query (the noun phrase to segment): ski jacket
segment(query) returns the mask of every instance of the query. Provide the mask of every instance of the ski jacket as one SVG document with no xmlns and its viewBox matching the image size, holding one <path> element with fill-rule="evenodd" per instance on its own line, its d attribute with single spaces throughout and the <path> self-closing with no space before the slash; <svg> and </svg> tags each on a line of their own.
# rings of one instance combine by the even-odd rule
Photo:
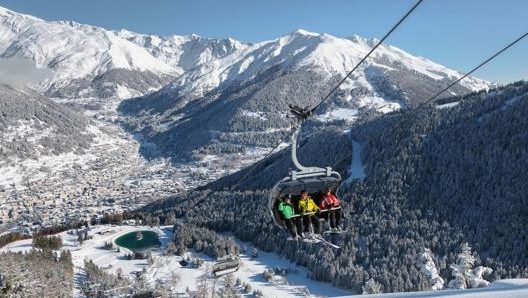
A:
<svg viewBox="0 0 528 298">
<path fill-rule="evenodd" d="M 340 206 L 340 202 L 339 200 L 334 194 L 330 193 L 329 194 L 325 194 L 322 199 L 319 206 L 322 209 L 326 209 L 339 207 Z"/>
<path fill-rule="evenodd" d="M 301 213 L 302 214 L 310 212 L 315 212 L 320 209 L 319 208 L 315 203 L 312 198 L 308 196 L 305 200 L 303 200 L 301 199 L 298 206 Z"/>
<path fill-rule="evenodd" d="M 282 213 L 285 219 L 289 219 L 295 214 L 294 209 L 292 204 L 285 202 L 280 202 L 278 206 L 278 210 Z"/>
</svg>

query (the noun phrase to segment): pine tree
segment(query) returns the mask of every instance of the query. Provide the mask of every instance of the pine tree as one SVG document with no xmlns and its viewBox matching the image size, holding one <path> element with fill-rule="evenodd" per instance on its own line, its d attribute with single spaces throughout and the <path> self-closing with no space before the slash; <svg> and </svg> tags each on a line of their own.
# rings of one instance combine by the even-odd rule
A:
<svg viewBox="0 0 528 298">
<path fill-rule="evenodd" d="M 362 286 L 362 294 L 380 294 L 381 292 L 381 285 L 372 278 L 371 278 L 364 284 L 366 285 Z"/>
<path fill-rule="evenodd" d="M 492 273 L 493 271 L 491 268 L 480 266 L 473 268 L 476 260 L 477 260 L 473 254 L 471 248 L 468 243 L 463 243 L 460 248 L 461 252 L 457 256 L 456 263 L 450 266 L 454 279 L 449 282 L 448 287 L 458 289 L 481 287 L 489 286 L 489 282 L 483 279 L 483 275 Z"/>
<path fill-rule="evenodd" d="M 438 271 L 432 257 L 432 252 L 428 249 L 421 253 L 418 259 L 417 263 L 417 267 L 420 268 L 420 271 L 427 276 L 429 283 L 429 287 L 426 289 L 438 290 L 442 289 L 444 285 L 444 279 L 439 276 Z"/>
<path fill-rule="evenodd" d="M 78 235 L 77 240 L 80 246 L 82 246 L 83 242 L 84 242 L 84 238 L 81 233 L 78 233 Z"/>
<path fill-rule="evenodd" d="M 252 291 L 252 287 L 251 287 L 250 283 L 246 283 L 244 284 L 243 285 L 243 286 L 245 293 L 250 293 Z"/>
</svg>

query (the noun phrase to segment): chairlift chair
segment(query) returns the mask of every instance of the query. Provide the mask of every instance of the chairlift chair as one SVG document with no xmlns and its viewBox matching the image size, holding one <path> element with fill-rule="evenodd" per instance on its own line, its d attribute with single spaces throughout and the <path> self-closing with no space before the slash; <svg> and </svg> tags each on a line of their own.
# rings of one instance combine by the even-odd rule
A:
<svg viewBox="0 0 528 298">
<path fill-rule="evenodd" d="M 281 200 L 291 194 L 293 206 L 296 207 L 299 199 L 300 191 L 305 190 L 313 196 L 320 195 L 325 188 L 330 188 L 336 193 L 341 181 L 341 177 L 339 173 L 335 171 L 330 167 L 323 168 L 315 167 L 306 167 L 301 165 L 298 160 L 296 154 L 297 148 L 297 139 L 300 132 L 300 124 L 292 135 L 291 158 L 293 163 L 297 169 L 290 171 L 289 176 L 285 177 L 274 186 L 271 192 L 268 205 L 269 210 L 276 226 L 283 229 L 285 228 L 282 215 L 278 210 L 278 206 Z M 292 112 L 296 114 L 297 110 Z M 302 114 L 298 117 L 304 117 Z"/>
</svg>

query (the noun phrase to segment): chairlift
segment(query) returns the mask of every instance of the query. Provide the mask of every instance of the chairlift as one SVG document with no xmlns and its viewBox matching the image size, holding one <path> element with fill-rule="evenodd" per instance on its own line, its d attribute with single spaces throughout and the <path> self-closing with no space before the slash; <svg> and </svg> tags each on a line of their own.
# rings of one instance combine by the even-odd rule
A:
<svg viewBox="0 0 528 298">
<path fill-rule="evenodd" d="M 341 175 L 330 167 L 321 168 L 319 167 L 306 167 L 300 164 L 297 158 L 297 141 L 301 126 L 299 124 L 291 138 L 292 142 L 291 149 L 291 159 L 297 170 L 291 170 L 288 176 L 285 177 L 274 186 L 271 192 L 268 205 L 269 210 L 276 226 L 283 229 L 286 228 L 281 214 L 278 210 L 279 203 L 287 196 L 291 196 L 293 205 L 296 209 L 300 196 L 300 192 L 305 189 L 316 202 L 322 195 L 322 191 L 326 188 L 331 188 L 335 194 L 341 182 Z M 290 106 L 290 112 L 295 116 L 302 121 L 308 117 L 311 111 L 294 106 Z"/>
<path fill-rule="evenodd" d="M 240 260 L 237 256 L 231 255 L 226 255 L 226 256 L 219 258 L 214 262 L 212 270 L 215 277 L 221 276 L 230 273 L 232 273 L 238 270 L 240 265 Z"/>
</svg>

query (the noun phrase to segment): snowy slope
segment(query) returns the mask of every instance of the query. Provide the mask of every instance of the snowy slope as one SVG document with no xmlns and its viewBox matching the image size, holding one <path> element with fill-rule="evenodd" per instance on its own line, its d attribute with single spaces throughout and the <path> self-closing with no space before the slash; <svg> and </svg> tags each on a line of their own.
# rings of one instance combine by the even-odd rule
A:
<svg viewBox="0 0 528 298">
<path fill-rule="evenodd" d="M 276 39 L 255 44 L 244 48 L 222 59 L 203 65 L 186 73 L 171 84 L 171 88 L 179 90 L 179 95 L 190 93 L 200 95 L 230 81 L 247 81 L 255 77 L 259 71 L 281 64 L 283 68 L 289 67 L 293 70 L 306 69 L 313 70 L 330 75 L 338 75 L 343 76 L 351 70 L 370 50 L 378 41 L 374 39 L 367 39 L 356 36 L 349 39 L 338 38 L 327 34 L 314 33 L 303 30 L 297 30 L 291 33 Z M 396 47 L 382 44 L 360 70 L 353 75 L 351 81 L 355 82 L 344 88 L 351 89 L 360 85 L 372 90 L 371 84 L 366 79 L 365 69 L 369 66 L 390 70 L 396 69 L 417 72 L 433 80 L 454 80 L 460 77 L 462 73 L 447 68 L 424 58 L 414 56 Z M 489 87 L 489 82 L 470 77 L 462 80 L 461 85 L 469 90 L 474 91 Z"/>
<path fill-rule="evenodd" d="M 154 57 L 144 48 L 117 36 L 112 32 L 97 27 L 64 21 L 56 22 L 49 22 L 31 16 L 15 13 L 0 6 L 0 58 L 23 57 L 31 60 L 40 68 L 49 68 L 54 72 L 41 86 L 48 89 L 53 83 L 57 87 L 70 85 L 71 81 L 76 79 L 91 78 L 101 75 L 111 70 L 120 69 L 143 73 L 151 73 L 161 77 L 168 76 L 172 77 L 181 74 L 182 70 L 177 67 L 172 67 Z"/>
<path fill-rule="evenodd" d="M 71 22 L 48 22 L 34 17 L 16 13 L 0 7 L 0 34 L 2 57 L 9 57 L 16 55 L 32 58 L 40 68 L 47 66 L 61 71 L 54 76 L 61 78 L 76 78 L 95 73 L 100 73 L 111 68 L 123 68 L 133 70 L 150 71 L 168 74 L 174 73 L 176 69 L 172 68 L 156 59 L 146 50 L 118 37 L 111 32 L 97 27 Z"/>
<path fill-rule="evenodd" d="M 81 151 L 89 147 L 94 137 L 87 129 L 91 121 L 83 115 L 54 102 L 30 90 L 18 91 L 6 85 L 0 84 L 0 120 L 0 168 L 13 163 L 20 164 L 20 159 L 36 159 L 41 156 Z M 0 186 L 6 177 L 0 176 Z"/>
<path fill-rule="evenodd" d="M 456 290 L 429 291 L 415 292 L 380 294 L 368 295 L 369 298 L 390 298 L 394 297 L 411 298 L 443 298 L 496 298 L 500 297 L 517 298 L 523 298 L 528 297 L 528 279 L 506 279 L 504 280 L 499 280 L 491 283 L 489 287 L 476 289 Z M 357 297 L 355 296 L 344 296 L 340 298 L 349 297 Z"/>
<path fill-rule="evenodd" d="M 155 261 L 150 267 L 146 260 L 127 260 L 120 255 L 125 254 L 125 248 L 121 253 L 114 250 L 100 249 L 105 242 L 113 241 L 119 236 L 132 231 L 143 230 L 152 230 L 158 232 L 162 244 L 170 240 L 172 236 L 170 231 L 171 227 L 155 228 L 150 228 L 142 226 L 115 226 L 103 225 L 93 227 L 89 234 L 93 237 L 80 246 L 75 235 L 70 235 L 65 232 L 58 234 L 63 238 L 64 248 L 71 251 L 77 274 L 82 271 L 84 259 L 91 259 L 100 267 L 107 268 L 107 272 L 115 274 L 119 267 L 126 276 L 145 267 L 148 280 L 153 286 L 157 282 L 170 283 L 173 275 L 177 276 L 178 281 L 174 287 L 174 292 L 185 292 L 186 287 L 194 291 L 198 282 L 208 266 L 212 265 L 212 260 L 203 254 L 194 252 L 188 253 L 191 258 L 197 257 L 204 258 L 206 264 L 199 269 L 187 268 L 182 268 L 178 262 L 182 258 L 178 256 L 166 256 L 157 250 L 153 252 Z M 296 266 L 273 253 L 259 252 L 258 258 L 254 259 L 242 252 L 241 259 L 244 265 L 233 275 L 243 282 L 249 282 L 253 289 L 261 290 L 266 297 L 357 297 L 357 295 L 345 296 L 350 291 L 338 289 L 326 283 L 317 282 L 307 278 L 307 272 L 305 268 Z M 434 297 L 441 298 L 494 298 L 498 297 L 521 298 L 528 297 L 528 279 L 507 279 L 495 281 L 485 288 L 461 290 L 449 290 L 414 292 L 378 294 L 368 295 L 368 297 L 381 298 L 401 297 L 418 298 Z M 273 282 L 268 282 L 263 279 L 262 272 L 269 267 L 294 268 L 286 277 L 276 276 Z M 17 252 L 31 250 L 31 239 L 14 242 L 0 248 L 0 252 L 10 251 Z M 82 297 L 77 288 L 75 297 Z M 250 247 L 250 243 L 238 243 L 242 246 L 246 245 Z M 217 283 L 217 287 L 221 287 L 221 283 Z"/>
</svg>

